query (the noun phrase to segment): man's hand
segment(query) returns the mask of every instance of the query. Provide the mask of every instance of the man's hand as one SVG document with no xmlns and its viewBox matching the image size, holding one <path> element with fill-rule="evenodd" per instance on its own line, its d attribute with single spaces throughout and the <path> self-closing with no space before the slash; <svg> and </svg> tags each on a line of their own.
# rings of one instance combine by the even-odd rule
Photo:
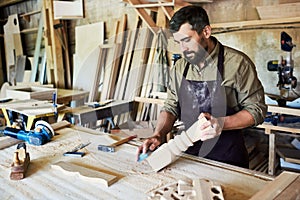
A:
<svg viewBox="0 0 300 200">
<path fill-rule="evenodd" d="M 139 158 L 139 156 L 142 152 L 143 154 L 147 153 L 148 150 L 153 151 L 159 146 L 162 142 L 161 138 L 159 134 L 157 134 L 153 136 L 152 137 L 145 140 L 142 145 L 138 147 L 136 154 L 136 159 L 138 162 Z"/>
<path fill-rule="evenodd" d="M 201 121 L 202 118 L 206 118 L 208 120 L 203 123 L 199 127 L 201 131 L 200 134 L 201 132 L 200 140 L 203 141 L 210 139 L 211 139 L 220 135 L 222 131 L 224 123 L 224 118 L 220 117 L 221 118 L 216 118 L 211 115 L 208 113 L 201 113 L 198 118 Z"/>
</svg>

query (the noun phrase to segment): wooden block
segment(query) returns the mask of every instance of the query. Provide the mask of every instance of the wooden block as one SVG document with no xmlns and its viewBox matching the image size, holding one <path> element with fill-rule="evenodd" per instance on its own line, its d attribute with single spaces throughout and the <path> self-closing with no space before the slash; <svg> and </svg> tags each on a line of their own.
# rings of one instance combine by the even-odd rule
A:
<svg viewBox="0 0 300 200">
<path fill-rule="evenodd" d="M 201 179 L 196 179 L 194 180 L 193 181 L 193 188 L 195 192 L 195 195 L 196 199 L 203 200 L 212 200 L 216 199 L 220 200 L 224 200 L 224 198 L 221 186 L 209 180 Z"/>
<path fill-rule="evenodd" d="M 293 182 L 299 178 L 299 174 L 298 173 L 284 172 L 278 176 L 271 182 L 265 185 L 261 190 L 251 197 L 251 200 L 263 200 L 261 199 L 268 200 L 272 200 L 274 199 L 290 186 Z M 299 196 L 299 192 L 298 190 L 298 194 Z"/>
<path fill-rule="evenodd" d="M 165 143 L 156 150 L 146 159 L 147 161 L 154 171 L 159 171 L 159 170 L 173 162 L 176 158 L 176 155 L 172 153 L 167 143 Z"/>
<path fill-rule="evenodd" d="M 195 122 L 186 132 L 188 136 L 192 142 L 195 142 L 201 139 L 200 136 L 201 136 L 199 127 L 208 120 L 204 117 L 200 119 Z M 204 128 L 205 131 L 212 130 L 213 132 L 213 128 L 209 126 L 205 130 Z"/>
<path fill-rule="evenodd" d="M 30 157 L 28 152 L 26 152 L 26 146 L 19 148 L 19 145 L 25 145 L 25 143 L 23 143 L 18 145 L 18 149 L 14 152 L 14 156 L 13 161 L 11 168 L 10 179 L 13 180 L 19 180 L 25 178 L 25 175 L 30 161 Z"/>
<path fill-rule="evenodd" d="M 10 77 L 9 70 L 9 66 L 14 66 L 15 64 L 16 56 L 22 55 L 23 54 L 23 50 L 21 46 L 18 45 L 22 44 L 21 40 L 19 22 L 17 13 L 9 16 L 7 22 L 4 26 L 3 29 L 4 29 L 5 53 L 6 62 L 7 70 L 7 75 L 8 79 Z M 17 45 L 19 46 L 14 46 Z"/>
<path fill-rule="evenodd" d="M 298 199 L 300 195 L 299 187 L 300 185 L 300 176 L 298 176 L 298 178 L 294 181 L 276 197 L 275 200 L 285 199 L 286 200 L 291 200 Z"/>
<path fill-rule="evenodd" d="M 176 144 L 174 139 L 170 139 L 172 140 L 169 140 L 168 145 L 169 143 L 169 147 L 173 154 L 178 155 L 182 152 L 181 148 Z"/>
<path fill-rule="evenodd" d="M 194 144 L 191 141 L 188 146 L 182 141 L 187 139 L 183 139 L 183 137 L 187 137 L 183 132 L 181 135 L 177 135 L 174 139 L 169 140 L 169 142 L 165 143 L 156 150 L 146 159 L 152 168 L 156 171 L 158 171 L 164 167 L 175 161 L 182 151 L 184 151 L 190 146 Z"/>
<path fill-rule="evenodd" d="M 27 99 L 48 100 L 52 100 L 53 93 L 56 92 L 56 89 L 52 88 L 42 87 L 31 86 L 31 87 L 18 86 L 14 86 L 12 87 L 7 88 L 6 92 L 6 96 L 14 99 L 18 99 L 22 100 Z"/>
<path fill-rule="evenodd" d="M 2 137 L 0 141 L 0 150 L 1 150 L 14 145 L 19 143 L 23 141 L 21 140 L 20 140 L 13 138 L 9 136 L 5 136 L 7 137 Z"/>
<path fill-rule="evenodd" d="M 51 128 L 52 127 L 54 131 L 64 128 L 71 126 L 71 123 L 65 120 L 51 124 Z"/>
<path fill-rule="evenodd" d="M 192 199 L 201 200 L 224 200 L 222 189 L 220 185 L 213 182 L 213 181 L 202 179 L 195 179 L 192 183 L 180 180 L 178 180 L 178 183 L 174 183 L 166 185 L 162 187 L 151 193 L 149 198 L 147 199 L 151 199 L 155 200 L 157 199 L 170 200 L 175 200 L 173 199 L 180 200 Z"/>
<path fill-rule="evenodd" d="M 16 65 L 16 82 L 22 82 L 24 78 L 24 74 L 26 63 L 26 56 L 25 56 L 19 55 L 21 56 L 17 56 Z"/>
<path fill-rule="evenodd" d="M 84 167 L 79 165 L 67 162 L 61 161 L 60 161 L 50 166 L 52 167 L 52 168 L 60 170 L 66 174 L 66 175 L 73 176 L 79 176 L 81 179 L 97 183 L 102 184 L 108 187 L 114 183 L 119 180 L 120 177 L 113 172 L 107 171 L 109 170 L 99 169 L 93 169 L 88 167 Z"/>
<path fill-rule="evenodd" d="M 82 18 L 84 17 L 83 6 L 83 1 L 81 0 L 75 0 L 73 1 L 53 1 L 54 19 L 75 19 Z"/>
</svg>

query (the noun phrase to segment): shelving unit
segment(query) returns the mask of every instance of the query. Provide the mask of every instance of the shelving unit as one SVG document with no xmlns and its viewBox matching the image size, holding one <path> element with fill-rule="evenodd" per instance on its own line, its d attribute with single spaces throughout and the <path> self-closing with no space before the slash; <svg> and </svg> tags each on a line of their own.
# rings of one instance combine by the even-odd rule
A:
<svg viewBox="0 0 300 200">
<path fill-rule="evenodd" d="M 228 30 L 233 29 L 240 29 L 252 27 L 262 26 L 277 25 L 296 24 L 300 23 L 300 17 L 294 17 L 292 18 L 274 19 L 255 20 L 243 21 L 232 22 L 216 23 L 211 24 L 213 31 L 217 29 L 224 29 Z"/>
<path fill-rule="evenodd" d="M 275 171 L 276 165 L 275 167 L 276 155 L 276 132 L 285 132 L 286 135 L 290 136 L 299 137 L 300 132 L 300 128 L 295 128 L 279 126 L 275 126 L 270 124 L 263 123 L 263 124 L 256 127 L 261 128 L 265 130 L 265 134 L 269 135 L 269 162 L 268 173 L 271 175 L 275 175 Z M 268 108 L 268 112 L 282 114 L 292 115 L 296 116 L 300 116 L 300 110 L 298 109 L 294 109 L 283 107 L 273 106 L 269 105 Z"/>
</svg>

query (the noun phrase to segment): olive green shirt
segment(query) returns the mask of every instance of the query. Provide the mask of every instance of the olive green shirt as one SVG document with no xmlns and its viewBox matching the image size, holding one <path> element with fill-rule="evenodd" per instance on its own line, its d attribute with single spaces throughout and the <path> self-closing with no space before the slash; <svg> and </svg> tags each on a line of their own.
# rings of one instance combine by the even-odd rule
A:
<svg viewBox="0 0 300 200">
<path fill-rule="evenodd" d="M 255 121 L 254 127 L 255 126 L 263 122 L 267 111 L 267 106 L 265 103 L 263 86 L 258 78 L 254 63 L 243 53 L 230 47 L 224 46 L 224 67 L 222 83 L 221 84 L 225 87 L 227 106 L 237 112 L 241 110 L 247 110 L 253 117 Z M 176 63 L 174 67 L 170 70 L 170 80 L 167 92 L 168 96 L 162 109 L 163 110 L 171 113 L 178 118 L 178 102 L 179 90 L 182 78 L 187 61 L 183 58 L 181 58 Z M 189 70 L 187 71 L 186 80 L 203 81 L 216 80 L 217 72 L 218 55 L 220 46 L 220 42 L 217 42 L 216 46 L 209 56 L 206 59 L 206 65 L 201 69 L 195 65 L 190 65 Z"/>
</svg>

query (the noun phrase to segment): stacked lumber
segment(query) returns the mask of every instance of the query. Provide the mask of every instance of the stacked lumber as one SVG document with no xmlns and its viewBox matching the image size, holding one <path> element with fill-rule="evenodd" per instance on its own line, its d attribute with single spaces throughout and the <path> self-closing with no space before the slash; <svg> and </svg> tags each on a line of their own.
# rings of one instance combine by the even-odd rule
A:
<svg viewBox="0 0 300 200">
<path fill-rule="evenodd" d="M 17 82 L 40 82 L 41 84 L 48 83 L 60 88 L 71 88 L 71 80 L 70 67 L 68 53 L 67 35 L 65 31 L 65 24 L 59 20 L 54 20 L 53 11 L 53 1 L 49 0 L 44 0 L 37 6 L 38 10 L 27 13 L 17 13 L 8 16 L 8 19 L 4 27 L 4 38 L 6 66 L 6 80 L 12 85 L 16 85 Z M 33 33 L 37 31 L 37 35 L 35 43 L 34 56 L 30 65 L 29 56 L 24 54 L 23 50 L 21 33 Z M 33 28 L 20 30 L 19 19 L 23 19 L 29 22 L 31 16 L 37 14 L 39 15 L 37 28 Z"/>
</svg>

